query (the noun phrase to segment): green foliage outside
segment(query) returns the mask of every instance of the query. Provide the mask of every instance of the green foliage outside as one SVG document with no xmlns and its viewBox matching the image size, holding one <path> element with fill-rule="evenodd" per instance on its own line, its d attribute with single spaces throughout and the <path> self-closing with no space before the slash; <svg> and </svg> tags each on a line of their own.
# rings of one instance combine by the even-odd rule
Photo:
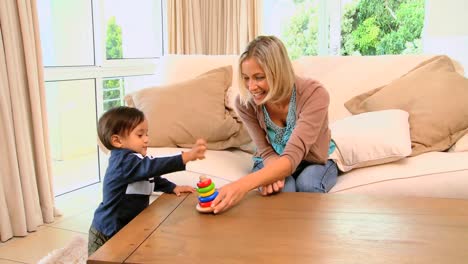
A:
<svg viewBox="0 0 468 264">
<path fill-rule="evenodd" d="M 305 0 L 295 0 L 294 3 L 296 4 L 298 12 L 292 17 L 289 24 L 283 33 L 285 44 L 287 48 L 289 56 L 293 59 L 299 58 L 304 55 L 317 55 L 318 47 L 318 14 L 316 5 L 312 5 L 311 1 Z"/>
<path fill-rule="evenodd" d="M 107 26 L 106 35 L 106 58 L 109 59 L 120 59 L 123 57 L 122 46 L 122 31 L 120 26 L 116 24 L 116 20 L 114 16 L 109 19 Z"/>
<path fill-rule="evenodd" d="M 424 0 L 362 0 L 358 1 L 354 1 L 345 8 L 344 18 L 342 22 L 342 55 L 372 55 L 395 54 L 414 54 L 421 53 L 421 36 L 424 18 Z"/>
<path fill-rule="evenodd" d="M 355 0 L 345 6 L 344 12 L 341 23 L 341 55 L 373 55 L 396 54 L 418 54 L 422 52 L 421 37 L 424 18 L 424 0 Z M 298 12 L 291 20 L 284 33 L 285 43 L 292 59 L 307 55 L 317 55 L 317 8 L 310 4 L 315 0 L 295 0 Z"/>
<path fill-rule="evenodd" d="M 122 104 L 122 99 L 123 93 L 121 96 L 121 91 L 125 91 L 123 86 L 121 90 L 119 85 L 124 83 L 122 78 L 115 78 L 117 79 L 112 79 L 104 80 L 103 83 L 103 95 L 104 111 L 116 106 L 121 106 Z"/>
<path fill-rule="evenodd" d="M 108 22 L 107 26 L 106 37 L 106 59 L 120 59 L 123 57 L 122 46 L 122 34 L 121 27 L 118 25 L 116 23 L 115 17 L 111 17 Z M 104 110 L 105 111 L 113 107 L 122 105 L 122 99 L 124 88 L 124 83 L 122 78 L 117 78 L 113 79 L 103 80 L 103 88 Z"/>
</svg>

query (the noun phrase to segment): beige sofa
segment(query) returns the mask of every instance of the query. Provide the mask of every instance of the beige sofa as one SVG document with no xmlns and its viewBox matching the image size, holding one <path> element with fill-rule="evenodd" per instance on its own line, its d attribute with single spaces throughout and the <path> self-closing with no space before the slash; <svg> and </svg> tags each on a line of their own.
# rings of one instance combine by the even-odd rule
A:
<svg viewBox="0 0 468 264">
<path fill-rule="evenodd" d="M 329 193 L 346 193 L 388 195 L 442 197 L 468 199 L 468 152 L 465 148 L 468 135 L 460 140 L 457 151 L 437 152 L 433 151 L 412 157 L 408 157 L 383 164 L 354 169 L 340 175 L 336 184 Z M 331 99 L 329 114 L 330 124 L 353 115 L 345 108 L 344 103 L 354 96 L 386 84 L 408 72 L 420 63 L 432 56 L 401 56 L 359 57 L 303 57 L 293 62 L 296 74 L 314 78 L 322 82 L 329 92 Z M 186 184 L 195 185 L 198 179 L 194 172 L 206 174 L 213 178 L 218 187 L 235 180 L 249 173 L 252 167 L 252 155 L 248 152 L 235 148 L 225 150 L 208 150 L 205 160 L 190 163 L 187 167 L 189 173 L 183 172 L 169 174 L 165 176 L 178 184 Z M 168 55 L 161 59 L 158 66 L 158 75 L 155 86 L 170 84 L 190 79 L 211 69 L 227 65 L 233 65 L 233 83 L 226 96 L 226 105 L 232 105 L 232 101 L 237 92 L 237 64 L 238 56 L 233 55 L 217 56 L 189 55 Z M 165 147 L 149 148 L 149 153 L 155 155 L 168 155 L 182 151 L 184 148 Z M 457 64 L 457 71 L 463 75 L 463 69 Z"/>
</svg>

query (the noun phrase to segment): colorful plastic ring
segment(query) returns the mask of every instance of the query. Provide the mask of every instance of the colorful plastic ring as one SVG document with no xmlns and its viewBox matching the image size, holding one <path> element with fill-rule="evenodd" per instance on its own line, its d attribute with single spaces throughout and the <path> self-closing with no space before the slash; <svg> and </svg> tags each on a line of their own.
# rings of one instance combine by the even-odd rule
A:
<svg viewBox="0 0 468 264">
<path fill-rule="evenodd" d="M 200 203 L 204 203 L 209 202 L 213 200 L 217 197 L 218 193 L 218 191 L 215 191 L 215 193 L 207 197 L 200 197 L 198 198 Z"/>
<path fill-rule="evenodd" d="M 197 185 L 198 188 L 204 188 L 210 185 L 212 181 L 210 180 L 212 179 L 207 179 L 201 182 L 198 182 Z"/>
<path fill-rule="evenodd" d="M 206 197 L 212 195 L 215 191 L 215 189 L 211 189 L 213 190 L 203 193 L 199 193 L 199 196 L 202 197 Z"/>
<path fill-rule="evenodd" d="M 208 186 L 203 188 L 197 188 L 198 193 L 205 193 L 212 190 L 212 188 L 213 190 L 215 186 L 214 183 L 212 183 Z"/>
<path fill-rule="evenodd" d="M 199 203 L 200 207 L 210 207 L 212 202 L 213 201 L 209 201 L 211 202 Z"/>
</svg>

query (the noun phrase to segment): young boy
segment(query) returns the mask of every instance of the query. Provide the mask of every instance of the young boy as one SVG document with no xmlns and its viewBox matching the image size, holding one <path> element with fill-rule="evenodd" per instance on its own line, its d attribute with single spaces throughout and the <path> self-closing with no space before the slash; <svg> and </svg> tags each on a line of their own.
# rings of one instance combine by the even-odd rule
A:
<svg viewBox="0 0 468 264">
<path fill-rule="evenodd" d="M 194 192 L 195 188 L 188 186 L 177 186 L 166 179 L 160 177 L 160 175 L 177 171 L 184 170 L 186 162 L 203 159 L 206 148 L 206 141 L 198 139 L 192 149 L 179 155 L 158 158 L 147 156 L 148 136 L 148 123 L 143 113 L 139 109 L 128 107 L 116 107 L 107 111 L 98 121 L 98 135 L 103 145 L 111 151 L 108 167 L 103 182 L 103 200 L 95 211 L 93 220 L 89 231 L 88 252 L 89 256 L 93 253 L 149 205 L 149 196 L 154 191 L 161 191 L 178 195 L 183 192 Z"/>
</svg>

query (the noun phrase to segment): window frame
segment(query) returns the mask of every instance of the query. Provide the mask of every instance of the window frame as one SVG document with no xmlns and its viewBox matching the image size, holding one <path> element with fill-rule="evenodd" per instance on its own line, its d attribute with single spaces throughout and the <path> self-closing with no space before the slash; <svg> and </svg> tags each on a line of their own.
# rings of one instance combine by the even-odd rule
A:
<svg viewBox="0 0 468 264">
<path fill-rule="evenodd" d="M 104 110 L 103 88 L 103 81 L 107 79 L 137 76 L 152 75 L 156 74 L 160 57 L 146 58 L 132 58 L 114 59 L 108 60 L 106 57 L 106 45 L 104 32 L 107 26 L 107 22 L 104 17 L 103 8 L 105 0 L 87 0 L 92 7 L 91 13 L 93 36 L 93 45 L 94 65 L 44 66 L 44 82 L 66 81 L 90 79 L 94 79 L 95 86 L 96 122 Z M 161 19 L 161 56 L 164 56 L 167 45 L 166 14 L 167 7 L 165 1 L 161 0 L 156 0 L 160 5 L 161 14 L 156 13 L 153 15 L 159 15 Z M 107 161 L 106 156 L 98 147 L 97 142 L 96 145 L 98 152 L 98 183 L 102 181 L 102 175 L 104 175 Z M 78 189 L 85 187 L 85 185 L 77 188 Z"/>
</svg>

